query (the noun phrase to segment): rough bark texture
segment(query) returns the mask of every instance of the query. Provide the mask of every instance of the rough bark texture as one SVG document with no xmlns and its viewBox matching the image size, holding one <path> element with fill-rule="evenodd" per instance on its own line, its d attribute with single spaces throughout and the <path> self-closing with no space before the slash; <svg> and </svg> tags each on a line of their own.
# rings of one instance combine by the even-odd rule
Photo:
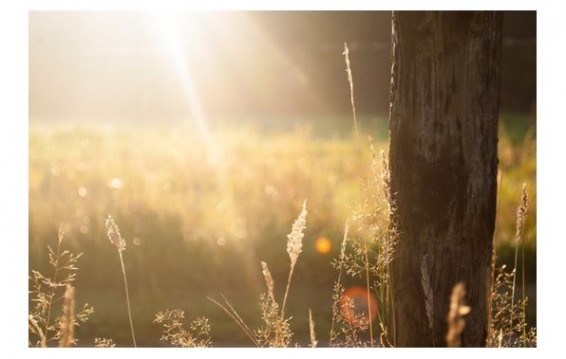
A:
<svg viewBox="0 0 566 359">
<path fill-rule="evenodd" d="M 457 282 L 463 282 L 467 293 L 465 301 L 473 310 L 465 317 L 466 326 L 462 334 L 462 346 L 485 346 L 488 326 L 488 308 L 491 259 L 495 224 L 499 95 L 502 17 L 501 12 L 394 12 L 393 17 L 393 62 L 390 101 L 390 147 L 391 193 L 396 206 L 393 222 L 400 235 L 392 270 L 396 328 L 394 339 L 397 346 L 445 346 L 450 295 Z"/>
</svg>

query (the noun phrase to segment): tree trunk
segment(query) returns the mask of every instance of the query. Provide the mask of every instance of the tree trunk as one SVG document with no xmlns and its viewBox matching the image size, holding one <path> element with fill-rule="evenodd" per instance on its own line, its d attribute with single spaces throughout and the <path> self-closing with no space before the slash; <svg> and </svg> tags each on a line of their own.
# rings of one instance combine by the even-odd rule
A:
<svg viewBox="0 0 566 359">
<path fill-rule="evenodd" d="M 461 337 L 463 346 L 485 346 L 488 327 L 488 307 L 496 201 L 498 124 L 502 18 L 502 12 L 394 12 L 393 17 L 393 61 L 390 100 L 390 148 L 391 194 L 396 209 L 392 217 L 393 225 L 400 235 L 392 267 L 392 279 L 396 328 L 393 338 L 397 346 L 445 346 L 450 297 L 453 287 L 462 281 L 467 292 L 465 300 L 472 310 L 465 318 L 466 325 Z"/>
</svg>

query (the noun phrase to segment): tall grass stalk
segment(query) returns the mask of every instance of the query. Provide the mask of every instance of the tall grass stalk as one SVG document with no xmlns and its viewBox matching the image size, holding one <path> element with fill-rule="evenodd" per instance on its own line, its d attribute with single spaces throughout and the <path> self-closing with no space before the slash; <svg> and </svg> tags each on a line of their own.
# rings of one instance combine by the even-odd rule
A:
<svg viewBox="0 0 566 359">
<path fill-rule="evenodd" d="M 304 236 L 304 231 L 306 227 L 306 219 L 307 215 L 306 202 L 306 198 L 303 203 L 302 209 L 298 217 L 293 224 L 291 233 L 288 234 L 287 251 L 289 255 L 291 261 L 290 266 L 290 270 L 289 274 L 286 288 L 281 308 L 281 317 L 284 318 L 284 311 L 287 299 L 291 281 L 295 266 L 299 255 L 302 251 L 302 247 L 303 245 L 302 240 Z"/>
<path fill-rule="evenodd" d="M 354 124 L 356 139 L 360 138 L 359 137 L 359 133 L 357 120 L 355 103 L 354 96 L 354 85 L 352 73 L 350 64 L 349 53 L 349 49 L 346 42 L 344 44 L 344 50 L 343 54 L 345 58 L 346 67 L 346 71 L 349 84 L 350 92 L 350 99 L 353 112 L 353 116 Z"/>
<path fill-rule="evenodd" d="M 521 247 L 522 259 L 522 263 L 521 267 L 522 271 L 522 300 L 521 304 L 522 308 L 523 318 L 526 318 L 525 307 L 525 275 L 524 270 L 525 266 L 524 261 L 524 245 L 523 236 L 525 223 L 528 207 L 528 195 L 526 185 L 524 182 L 522 188 L 521 200 L 517 212 L 515 243 L 515 253 L 513 277 L 512 301 L 511 306 L 513 307 L 514 303 L 516 275 L 518 262 L 518 255 L 519 247 Z M 523 344 L 526 348 L 526 329 L 523 325 Z M 511 317 L 511 329 L 513 322 L 513 317 Z"/>
<path fill-rule="evenodd" d="M 132 338 L 134 347 L 137 347 L 134 330 L 133 322 L 131 312 L 131 307 L 128 289 L 127 277 L 122 253 L 126 247 L 126 243 L 121 234 L 118 227 L 111 216 L 109 214 L 106 221 L 107 234 L 110 242 L 116 246 L 118 251 L 122 272 L 124 283 L 126 298 L 129 320 Z"/>
<path fill-rule="evenodd" d="M 341 281 L 344 264 L 345 253 L 346 249 L 346 244 L 348 236 L 349 228 L 349 224 L 348 219 L 345 224 L 344 234 L 341 246 L 340 257 L 338 265 L 338 277 L 333 290 L 334 301 L 332 311 L 332 316 L 330 332 L 330 340 L 329 338 L 330 345 L 332 348 L 333 341 L 336 336 L 336 334 L 334 330 L 339 311 L 338 304 L 341 293 L 339 293 L 341 286 Z"/>
<path fill-rule="evenodd" d="M 355 132 L 355 137 L 357 142 L 359 142 L 359 132 L 356 111 L 354 92 L 354 85 L 349 54 L 349 49 L 346 41 L 344 44 L 344 50 L 343 54 L 345 58 L 346 67 L 346 71 L 348 80 L 350 92 L 350 100 L 352 109 Z M 374 342 L 373 331 L 373 326 L 371 318 L 371 309 L 370 274 L 369 257 L 368 252 L 367 243 L 364 243 L 365 270 L 368 311 L 367 313 L 369 326 L 370 338 L 370 344 L 372 347 Z M 362 189 L 360 185 L 360 204 L 361 206 L 362 194 Z"/>
<path fill-rule="evenodd" d="M 391 192 L 391 177 L 389 163 L 382 149 L 380 153 L 382 167 L 381 178 L 381 182 L 387 206 L 387 212 L 390 219 L 395 207 L 392 201 Z M 394 296 L 392 288 L 391 261 L 388 261 L 386 268 L 386 275 L 388 279 L 387 286 L 387 290 L 389 294 L 390 312 L 389 315 L 393 330 L 393 345 L 396 345 L 396 324 L 395 315 Z M 387 235 L 388 237 L 388 243 L 392 248 L 394 250 L 396 240 L 397 232 L 391 225 L 391 220 L 389 220 L 389 226 Z"/>
</svg>

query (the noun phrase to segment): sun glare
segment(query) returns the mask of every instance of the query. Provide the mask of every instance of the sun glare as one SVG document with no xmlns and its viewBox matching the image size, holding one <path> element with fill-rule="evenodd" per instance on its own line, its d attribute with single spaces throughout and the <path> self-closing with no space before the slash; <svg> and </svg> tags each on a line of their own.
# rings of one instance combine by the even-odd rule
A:
<svg viewBox="0 0 566 359">
<path fill-rule="evenodd" d="M 174 13 L 161 11 L 150 13 L 151 18 L 161 43 L 167 52 L 176 72 L 183 89 L 192 122 L 195 126 L 204 146 L 210 163 L 215 172 L 215 180 L 220 196 L 225 204 L 222 211 L 216 214 L 220 216 L 226 216 L 228 221 L 232 224 L 234 238 L 240 238 L 239 233 L 243 233 L 243 219 L 235 204 L 234 193 L 227 176 L 226 167 L 223 156 L 223 149 L 221 141 L 217 140 L 210 128 L 208 118 L 203 108 L 199 93 L 194 81 L 194 74 L 201 69 L 196 67 L 195 61 L 202 52 L 206 52 L 212 44 L 212 31 L 209 27 L 211 19 L 205 13 L 195 12 L 184 13 L 182 16 Z M 254 271 L 253 262 L 250 257 L 247 269 L 248 275 L 252 276 Z M 216 242 L 221 246 L 225 243 L 225 239 L 219 237 Z M 244 256 L 250 254 L 245 251 Z M 224 20 L 223 24 L 229 23 Z"/>
<path fill-rule="evenodd" d="M 161 10 L 149 13 L 162 44 L 169 56 L 178 75 L 178 78 L 182 86 L 187 103 L 190 116 L 207 150 L 207 154 L 211 163 L 217 168 L 220 166 L 221 156 L 219 148 L 214 139 L 209 127 L 207 118 L 203 109 L 192 75 L 196 69 L 192 65 L 192 57 L 203 49 L 206 40 L 204 36 L 202 14 L 195 12 L 190 12 L 183 14 L 183 18 L 178 14 L 173 12 Z M 180 29 L 181 23 L 188 27 L 182 34 L 186 36 L 187 46 L 182 46 L 181 42 Z"/>
<path fill-rule="evenodd" d="M 192 12 L 180 13 L 171 11 L 162 10 L 149 13 L 151 17 L 163 36 L 163 41 L 176 56 L 183 56 L 181 49 L 181 41 L 185 41 L 187 54 L 202 52 L 205 48 L 207 43 L 207 35 L 204 28 L 207 15 L 200 12 Z M 181 25 L 182 27 L 182 37 L 181 34 Z"/>
</svg>

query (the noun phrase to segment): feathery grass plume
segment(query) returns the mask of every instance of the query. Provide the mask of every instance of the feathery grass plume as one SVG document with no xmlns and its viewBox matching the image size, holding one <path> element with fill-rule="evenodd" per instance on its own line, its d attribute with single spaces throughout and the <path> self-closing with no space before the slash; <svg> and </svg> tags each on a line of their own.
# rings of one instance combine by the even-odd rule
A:
<svg viewBox="0 0 566 359">
<path fill-rule="evenodd" d="M 97 348 L 111 348 L 115 347 L 115 344 L 113 340 L 112 339 L 104 338 L 100 338 L 96 337 L 94 341 L 94 347 Z"/>
<path fill-rule="evenodd" d="M 212 298 L 208 298 L 228 314 L 252 341 L 257 347 L 289 347 L 293 334 L 290 329 L 289 318 L 285 318 L 284 313 L 284 307 L 286 302 L 295 265 L 299 256 L 302 251 L 304 232 L 306 225 L 307 212 L 305 199 L 303 203 L 302 209 L 297 219 L 293 223 L 291 232 L 288 234 L 287 251 L 291 261 L 288 279 L 282 307 L 280 308 L 275 299 L 274 292 L 274 282 L 266 262 L 261 262 L 262 272 L 266 283 L 267 293 L 260 296 L 260 306 L 263 324 L 259 329 L 254 332 L 252 332 L 236 311 L 224 297 L 224 304 L 217 301 Z"/>
<path fill-rule="evenodd" d="M 304 236 L 304 231 L 306 228 L 306 219 L 307 215 L 306 204 L 306 198 L 303 203 L 302 209 L 298 217 L 295 221 L 292 226 L 292 231 L 287 236 L 288 240 L 287 245 L 287 251 L 291 260 L 292 266 L 294 266 L 300 253 L 302 252 L 302 247 L 303 245 L 302 240 Z"/>
<path fill-rule="evenodd" d="M 64 231 L 60 228 L 58 234 L 57 250 L 53 250 L 49 245 L 47 246 L 49 263 L 52 269 L 52 273 L 49 277 L 36 270 L 32 270 L 29 278 L 31 282 L 30 287 L 30 300 L 32 304 L 28 318 L 28 326 L 30 337 L 30 346 L 43 347 L 47 347 L 53 342 L 59 341 L 63 335 L 62 323 L 63 321 L 61 316 L 55 316 L 53 312 L 53 304 L 60 299 L 64 297 L 67 286 L 72 284 L 75 280 L 78 271 L 77 262 L 83 253 L 75 254 L 67 250 L 62 250 L 62 245 L 64 241 Z M 76 313 L 72 322 L 73 326 L 86 322 L 94 311 L 92 307 L 85 303 L 80 312 Z M 31 338 L 38 338 L 34 343 Z M 71 330 L 68 326 L 65 330 Z"/>
<path fill-rule="evenodd" d="M 314 319 L 313 321 L 312 312 L 310 308 L 309 311 L 309 327 L 310 337 L 311 347 L 314 348 L 317 346 L 318 342 L 316 339 L 315 326 Z"/>
<path fill-rule="evenodd" d="M 526 183 L 523 183 L 522 190 L 521 199 L 520 204 L 517 210 L 516 234 L 515 239 L 517 245 L 523 242 L 523 236 L 528 207 L 528 194 L 527 190 Z"/>
<path fill-rule="evenodd" d="M 354 96 L 354 85 L 352 73 L 350 63 L 349 53 L 349 49 L 346 41 L 344 44 L 344 50 L 343 54 L 345 58 L 347 76 L 349 84 L 350 92 L 350 99 L 353 112 L 353 116 L 355 131 L 356 138 L 359 138 L 358 123 L 357 124 L 356 110 Z"/>
<path fill-rule="evenodd" d="M 134 330 L 133 322 L 131 312 L 131 308 L 128 290 L 127 278 L 122 252 L 125 251 L 126 243 L 122 236 L 118 227 L 111 216 L 109 214 L 106 220 L 107 235 L 110 241 L 113 245 L 115 245 L 118 251 L 121 266 L 124 283 L 126 298 L 129 320 L 132 338 L 134 347 L 137 347 Z"/>
<path fill-rule="evenodd" d="M 266 284 L 266 286 L 268 290 L 268 294 L 271 298 L 274 302 L 275 301 L 274 292 L 274 282 L 266 262 L 262 261 L 261 260 L 262 271 Z"/>
<path fill-rule="evenodd" d="M 69 284 L 67 284 L 64 296 L 63 314 L 60 320 L 61 336 L 59 340 L 59 347 L 69 347 L 74 344 L 74 335 L 75 313 L 75 301 L 74 288 Z"/>
<path fill-rule="evenodd" d="M 343 262 L 346 275 L 357 278 L 365 277 L 367 295 L 374 291 L 377 296 L 377 317 L 382 333 L 395 333 L 394 302 L 391 287 L 391 275 L 390 264 L 393 259 L 398 236 L 396 230 L 390 221 L 390 217 L 395 205 L 388 200 L 388 191 L 384 189 L 388 184 L 388 166 L 384 164 L 384 156 L 382 156 L 382 163 L 383 168 L 380 174 L 379 165 L 379 160 L 374 148 L 371 137 L 369 137 L 369 142 L 372 158 L 369 176 L 362 180 L 362 185 L 360 189 L 360 207 L 354 214 L 352 221 L 354 226 L 352 232 Z M 369 345 L 373 346 L 374 340 L 373 322 L 368 326 L 369 334 Z M 389 340 L 378 340 L 382 342 L 396 342 Z M 368 306 L 369 312 L 373 310 Z M 373 302 L 368 298 L 368 303 Z M 391 327 L 392 331 L 387 329 Z"/>
<path fill-rule="evenodd" d="M 112 244 L 116 246 L 119 252 L 125 251 L 126 247 L 126 243 L 122 236 L 118 227 L 111 216 L 109 214 L 106 220 L 107 235 L 109 239 Z"/>
<path fill-rule="evenodd" d="M 446 338 L 447 346 L 452 347 L 459 347 L 461 344 L 461 334 L 465 326 L 465 321 L 463 317 L 470 312 L 471 308 L 464 303 L 464 299 L 466 292 L 463 283 L 459 283 L 454 286 L 451 297 L 449 313 L 447 318 L 448 326 L 448 332 Z"/>
<path fill-rule="evenodd" d="M 302 209 L 298 217 L 295 221 L 292 226 L 292 231 L 287 235 L 288 239 L 287 244 L 287 251 L 289 255 L 291 261 L 290 266 L 290 270 L 288 278 L 287 285 L 285 292 L 284 297 L 281 308 L 281 317 L 284 317 L 284 311 L 287 299 L 290 286 L 291 280 L 296 263 L 299 255 L 302 251 L 302 247 L 303 245 L 302 240 L 304 236 L 304 231 L 306 228 L 306 223 L 307 211 L 306 206 L 307 200 L 305 199 L 303 203 Z"/>
<path fill-rule="evenodd" d="M 182 322 L 185 316 L 185 311 L 178 309 L 173 309 L 157 313 L 153 323 L 159 323 L 165 328 L 160 340 L 171 344 L 176 347 L 194 348 L 199 347 L 210 347 L 212 343 L 210 336 L 210 326 L 207 318 L 202 317 L 196 319 L 191 322 L 189 330 L 184 329 Z"/>
<path fill-rule="evenodd" d="M 513 282 L 511 298 L 511 307 L 513 308 L 514 304 L 516 284 L 516 274 L 518 266 L 518 259 L 519 247 L 523 248 L 522 255 L 522 297 L 523 313 L 525 313 L 525 294 L 524 271 L 524 253 L 523 238 L 524 228 L 528 207 L 528 197 L 526 183 L 523 183 L 522 189 L 521 200 L 517 211 L 516 222 L 515 245 L 515 251 L 513 275 Z M 511 309 L 510 330 L 512 332 L 514 316 L 514 311 Z M 524 345 L 526 347 L 526 330 L 523 333 Z"/>
</svg>

